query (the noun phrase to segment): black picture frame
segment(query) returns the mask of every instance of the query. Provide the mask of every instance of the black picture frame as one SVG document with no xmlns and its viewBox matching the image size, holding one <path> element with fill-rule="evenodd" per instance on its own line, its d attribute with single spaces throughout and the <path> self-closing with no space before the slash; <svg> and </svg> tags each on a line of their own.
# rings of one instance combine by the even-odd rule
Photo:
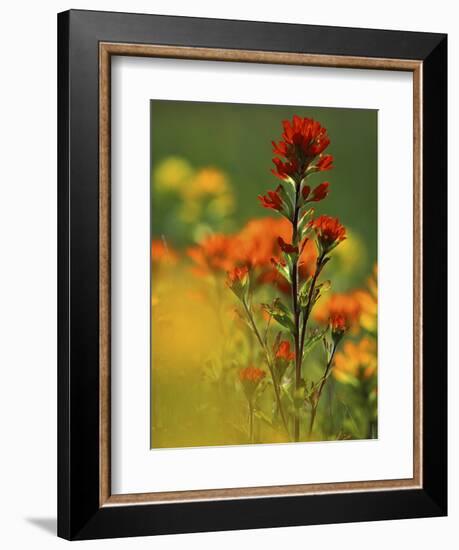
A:
<svg viewBox="0 0 459 550">
<path fill-rule="evenodd" d="M 442 516 L 447 514 L 447 129 L 447 36 L 442 34 L 330 27 L 72 10 L 58 14 L 58 536 L 72 540 L 209 531 Z M 100 503 L 99 282 L 99 43 L 103 42 L 169 45 L 191 47 L 286 52 L 422 61 L 422 165 L 422 224 L 422 327 L 422 400 L 422 489 L 382 490 L 329 494 L 100 507 Z"/>
</svg>

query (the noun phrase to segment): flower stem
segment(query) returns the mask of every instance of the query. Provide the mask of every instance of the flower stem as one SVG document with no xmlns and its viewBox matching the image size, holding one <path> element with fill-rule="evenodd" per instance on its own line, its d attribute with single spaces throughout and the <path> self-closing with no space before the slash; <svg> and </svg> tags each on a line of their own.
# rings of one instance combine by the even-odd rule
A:
<svg viewBox="0 0 459 550">
<path fill-rule="evenodd" d="M 254 421 L 254 409 L 253 405 L 249 401 L 249 439 L 250 443 L 254 443 L 254 425 L 253 427 Z"/>
<path fill-rule="evenodd" d="M 310 439 L 312 432 L 316 416 L 317 409 L 319 404 L 323 389 L 327 380 L 327 377 L 331 367 L 337 346 L 338 345 L 334 344 L 328 361 L 318 389 L 317 396 L 316 400 L 311 412 L 310 422 L 309 426 L 308 435 L 308 439 Z"/>
<path fill-rule="evenodd" d="M 302 352 L 304 348 L 306 333 L 307 326 L 312 308 L 312 302 L 318 278 L 322 270 L 323 266 L 324 254 L 322 253 L 318 258 L 316 263 L 316 267 L 311 284 L 309 291 L 306 308 L 303 317 L 303 321 L 301 333 L 300 344 L 300 348 Z"/>
<path fill-rule="evenodd" d="M 302 351 L 300 348 L 300 311 L 298 301 L 298 269 L 299 253 L 295 258 L 292 264 L 292 272 L 291 276 L 292 282 L 291 289 L 294 327 L 295 368 L 295 393 L 299 390 L 301 381 Z M 301 182 L 296 182 L 295 195 L 294 214 L 292 222 L 292 245 L 299 248 L 298 237 L 299 198 Z M 295 411 L 294 420 L 294 440 L 298 443 L 300 435 L 299 411 Z"/>
<path fill-rule="evenodd" d="M 290 439 L 290 435 L 286 419 L 281 400 L 279 387 L 275 375 L 274 370 L 268 350 L 265 343 L 260 334 L 255 322 L 251 311 L 247 304 L 245 299 L 243 299 L 242 302 L 245 311 L 250 324 L 257 339 L 265 355 L 267 364 L 269 369 L 273 384 L 277 404 L 281 417 L 283 425 L 289 439 Z"/>
</svg>

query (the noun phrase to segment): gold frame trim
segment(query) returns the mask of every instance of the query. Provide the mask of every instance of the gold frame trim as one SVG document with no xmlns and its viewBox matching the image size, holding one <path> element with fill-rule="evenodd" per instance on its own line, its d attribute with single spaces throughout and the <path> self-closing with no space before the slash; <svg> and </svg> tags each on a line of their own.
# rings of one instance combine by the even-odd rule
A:
<svg viewBox="0 0 459 550">
<path fill-rule="evenodd" d="M 309 54 L 150 45 L 101 42 L 99 46 L 99 257 L 100 264 L 99 273 L 100 296 L 99 301 L 100 329 L 99 339 L 100 365 L 100 473 L 99 506 L 137 505 L 212 500 L 291 496 L 347 492 L 411 489 L 422 488 L 422 220 L 422 61 L 412 60 L 320 55 Z M 310 66 L 406 71 L 413 72 L 413 214 L 414 218 L 413 237 L 414 252 L 413 263 L 414 290 L 413 327 L 413 384 L 414 390 L 413 413 L 414 417 L 413 436 L 413 478 L 407 479 L 294 485 L 130 494 L 111 494 L 111 480 L 110 363 L 110 226 L 110 139 L 111 59 L 112 55 L 125 56 L 150 57 Z"/>
</svg>

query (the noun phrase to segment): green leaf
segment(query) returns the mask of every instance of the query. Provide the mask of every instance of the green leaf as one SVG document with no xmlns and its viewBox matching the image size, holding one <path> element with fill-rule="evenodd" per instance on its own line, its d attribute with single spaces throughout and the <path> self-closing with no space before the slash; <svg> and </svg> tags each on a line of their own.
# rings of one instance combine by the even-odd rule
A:
<svg viewBox="0 0 459 550">
<path fill-rule="evenodd" d="M 298 228 L 298 233 L 301 241 L 302 240 L 303 240 L 306 235 L 311 231 L 311 226 L 310 228 L 309 223 L 311 219 L 314 212 L 314 208 L 311 208 L 304 212 L 304 213 L 300 219 L 299 221 Z"/>
<path fill-rule="evenodd" d="M 292 321 L 287 315 L 275 313 L 274 315 L 273 313 L 273 318 L 280 324 L 286 328 L 294 335 L 295 329 L 294 325 Z"/>
<path fill-rule="evenodd" d="M 305 340 L 305 344 L 303 350 L 303 355 L 304 357 L 311 352 L 311 351 L 318 341 L 319 341 L 323 338 L 328 330 L 328 326 L 321 330 L 319 329 L 314 330 L 313 332 L 309 334 L 308 338 Z"/>
<path fill-rule="evenodd" d="M 294 335 L 295 329 L 292 317 L 289 311 L 283 303 L 277 298 L 272 304 L 262 304 L 263 307 L 272 318 L 276 320 L 280 324 L 284 327 L 291 331 Z"/>
<path fill-rule="evenodd" d="M 287 208 L 289 217 L 292 217 L 294 209 L 293 204 L 293 200 L 292 198 L 286 189 L 281 183 L 279 186 L 279 194 L 280 196 Z"/>
<path fill-rule="evenodd" d="M 291 278 L 289 268 L 287 265 L 283 265 L 279 262 L 274 262 L 274 265 L 281 276 L 283 276 L 291 285 Z"/>
<path fill-rule="evenodd" d="M 309 294 L 310 289 L 312 281 L 312 278 L 310 278 L 304 282 L 301 287 L 299 293 L 299 303 L 301 308 L 303 309 L 307 307 L 307 305 Z"/>
<path fill-rule="evenodd" d="M 260 410 L 256 410 L 254 414 L 255 417 L 264 422 L 269 426 L 272 428 L 273 428 L 273 424 L 269 418 L 264 412 Z"/>
</svg>

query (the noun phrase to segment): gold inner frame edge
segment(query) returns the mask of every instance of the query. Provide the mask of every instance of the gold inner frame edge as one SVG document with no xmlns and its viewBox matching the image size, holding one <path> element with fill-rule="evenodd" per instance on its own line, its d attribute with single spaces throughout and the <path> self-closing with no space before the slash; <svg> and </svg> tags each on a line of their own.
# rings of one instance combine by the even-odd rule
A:
<svg viewBox="0 0 459 550">
<path fill-rule="evenodd" d="M 422 488 L 422 249 L 422 61 L 412 60 L 258 51 L 101 42 L 99 46 L 99 287 L 99 327 L 100 437 L 99 441 L 100 465 L 99 506 L 139 505 L 212 500 L 291 496 Z M 111 138 L 110 115 L 111 83 L 111 59 L 113 55 L 122 56 L 171 58 L 199 60 L 344 68 L 406 71 L 413 73 L 413 275 L 414 282 L 413 325 L 413 477 L 408 479 L 397 479 L 255 487 L 126 494 L 111 494 L 111 423 L 110 330 L 111 324 L 110 301 L 110 245 L 111 222 L 110 217 L 110 148 Z"/>
</svg>

